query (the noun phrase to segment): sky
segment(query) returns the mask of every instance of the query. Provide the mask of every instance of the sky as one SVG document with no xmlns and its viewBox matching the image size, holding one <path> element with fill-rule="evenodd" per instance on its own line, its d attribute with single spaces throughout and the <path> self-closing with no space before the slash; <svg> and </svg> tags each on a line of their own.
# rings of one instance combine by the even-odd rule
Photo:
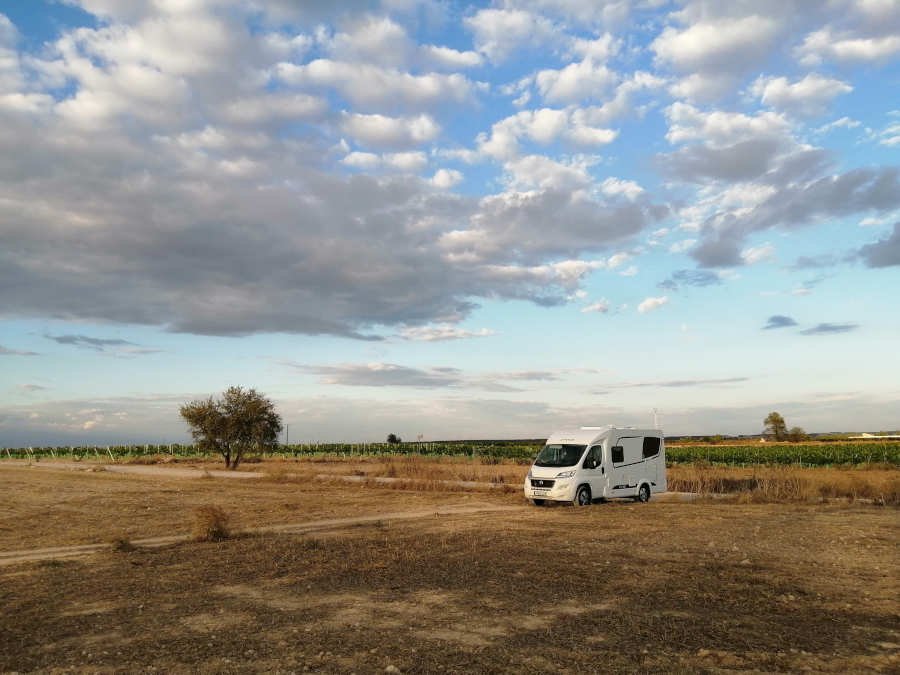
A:
<svg viewBox="0 0 900 675">
<path fill-rule="evenodd" d="M 474 4 L 437 0 L 314 2 L 291 0 L 0 0 L 0 446 L 175 442 L 189 439 L 177 408 L 235 385 L 255 388 L 275 401 L 293 441 L 381 441 L 391 432 L 408 439 L 545 438 L 553 429 L 585 425 L 659 423 L 668 434 L 755 434 L 771 410 L 811 432 L 900 428 L 900 0 L 504 0 Z"/>
</svg>

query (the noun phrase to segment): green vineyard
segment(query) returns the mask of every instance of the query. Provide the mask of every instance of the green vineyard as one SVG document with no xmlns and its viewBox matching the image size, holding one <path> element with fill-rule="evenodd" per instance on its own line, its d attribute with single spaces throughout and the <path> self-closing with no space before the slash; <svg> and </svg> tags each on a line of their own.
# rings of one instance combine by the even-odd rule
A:
<svg viewBox="0 0 900 675">
<path fill-rule="evenodd" d="M 701 462 L 734 466 L 779 465 L 819 466 L 881 464 L 900 466 L 900 441 L 724 445 L 672 445 L 667 448 L 668 464 L 685 464 Z M 261 455 L 266 458 L 290 458 L 314 456 L 342 457 L 419 454 L 428 456 L 475 457 L 485 460 L 529 462 L 538 452 L 542 441 L 496 441 L 478 440 L 398 443 L 314 443 L 282 445 Z M 35 460 L 56 458 L 82 460 L 131 461 L 161 457 L 189 458 L 205 456 L 194 446 L 187 444 L 159 445 L 78 446 L 17 448 L 0 449 L 0 459 L 20 459 Z"/>
</svg>

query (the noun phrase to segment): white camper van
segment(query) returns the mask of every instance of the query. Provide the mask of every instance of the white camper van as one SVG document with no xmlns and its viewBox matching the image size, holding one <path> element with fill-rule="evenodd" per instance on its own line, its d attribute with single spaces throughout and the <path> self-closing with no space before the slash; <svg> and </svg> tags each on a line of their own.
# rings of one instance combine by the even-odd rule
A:
<svg viewBox="0 0 900 675">
<path fill-rule="evenodd" d="M 551 435 L 535 460 L 525 480 L 524 494 L 538 506 L 550 501 L 572 502 L 577 505 L 589 505 L 594 499 L 631 498 L 647 503 L 652 493 L 666 492 L 665 446 L 663 432 L 658 429 L 640 429 L 625 427 L 606 426 L 602 427 L 585 427 L 575 430 L 557 432 Z"/>
</svg>

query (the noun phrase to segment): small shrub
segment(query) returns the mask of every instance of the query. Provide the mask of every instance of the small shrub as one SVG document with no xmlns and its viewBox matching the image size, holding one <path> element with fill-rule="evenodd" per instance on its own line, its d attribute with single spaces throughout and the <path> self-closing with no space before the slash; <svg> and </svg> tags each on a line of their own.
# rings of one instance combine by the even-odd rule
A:
<svg viewBox="0 0 900 675">
<path fill-rule="evenodd" d="M 136 547 L 125 537 L 116 537 L 111 542 L 112 551 L 125 553 L 134 551 Z"/>
<path fill-rule="evenodd" d="M 194 512 L 194 526 L 192 534 L 195 541 L 221 541 L 230 538 L 229 517 L 220 507 L 209 505 L 196 508 Z"/>
</svg>

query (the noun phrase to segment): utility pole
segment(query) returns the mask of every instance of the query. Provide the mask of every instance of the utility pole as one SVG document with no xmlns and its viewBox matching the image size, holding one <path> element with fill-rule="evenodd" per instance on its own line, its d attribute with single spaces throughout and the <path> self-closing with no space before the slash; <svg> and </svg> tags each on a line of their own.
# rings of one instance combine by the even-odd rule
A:
<svg viewBox="0 0 900 675">
<path fill-rule="evenodd" d="M 658 409 L 653 407 L 652 411 L 653 413 L 654 429 L 659 429 L 658 416 Z"/>
<path fill-rule="evenodd" d="M 286 433 L 285 445 L 288 446 L 289 444 L 289 424 L 285 424 L 285 435 Z"/>
</svg>

